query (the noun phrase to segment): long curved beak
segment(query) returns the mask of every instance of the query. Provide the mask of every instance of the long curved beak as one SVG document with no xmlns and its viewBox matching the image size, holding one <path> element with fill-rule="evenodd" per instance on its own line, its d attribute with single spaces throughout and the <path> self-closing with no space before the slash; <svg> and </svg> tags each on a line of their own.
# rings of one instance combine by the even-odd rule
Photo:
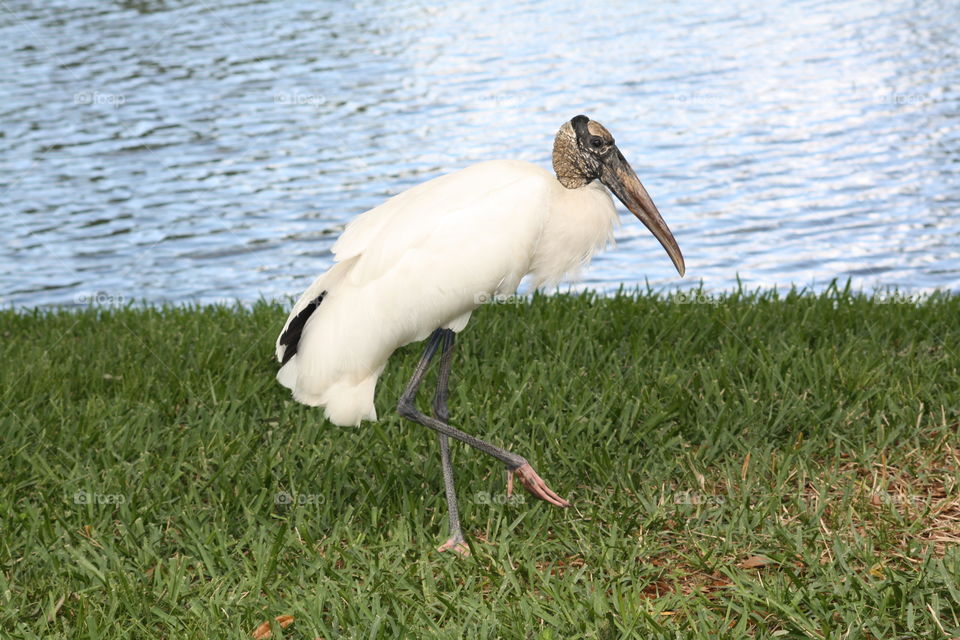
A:
<svg viewBox="0 0 960 640">
<path fill-rule="evenodd" d="M 600 179 L 635 216 L 640 220 L 657 239 L 666 251 L 682 278 L 685 272 L 684 259 L 672 233 L 634 171 L 618 149 L 612 149 L 615 151 L 603 165 L 603 169 Z"/>
</svg>

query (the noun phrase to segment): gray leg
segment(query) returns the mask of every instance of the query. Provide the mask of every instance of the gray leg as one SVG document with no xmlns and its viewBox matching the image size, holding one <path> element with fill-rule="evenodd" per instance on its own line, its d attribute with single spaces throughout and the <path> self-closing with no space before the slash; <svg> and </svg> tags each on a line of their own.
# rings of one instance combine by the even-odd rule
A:
<svg viewBox="0 0 960 640">
<path fill-rule="evenodd" d="M 425 351 L 399 401 L 398 408 L 400 415 L 445 435 L 461 441 L 503 462 L 511 471 L 528 463 L 524 458 L 465 433 L 449 425 L 445 422 L 421 413 L 415 406 L 415 399 L 420 385 L 442 339 L 442 330 L 438 329 L 429 337 Z"/>
<path fill-rule="evenodd" d="M 438 329 L 432 333 L 428 340 L 424 353 L 398 403 L 398 412 L 404 417 L 436 431 L 440 434 L 458 440 L 503 462 L 511 472 L 518 477 L 525 488 L 534 496 L 557 506 L 566 507 L 570 504 L 551 490 L 549 488 L 524 458 L 465 433 L 451 426 L 443 419 L 433 418 L 422 413 L 415 406 L 416 395 L 427 369 L 444 337 L 444 330 Z"/>
<path fill-rule="evenodd" d="M 441 455 L 442 467 L 448 510 L 450 538 L 440 548 L 441 552 L 452 548 L 463 556 L 468 552 L 460 526 L 458 505 L 455 489 L 453 470 L 450 454 L 449 441 L 448 436 L 442 433 L 438 433 Z M 434 414 L 437 419 L 443 422 L 449 422 L 448 397 L 449 380 L 455 334 L 452 330 L 445 328 L 442 332 L 441 355 L 436 393 L 434 399 Z"/>
</svg>

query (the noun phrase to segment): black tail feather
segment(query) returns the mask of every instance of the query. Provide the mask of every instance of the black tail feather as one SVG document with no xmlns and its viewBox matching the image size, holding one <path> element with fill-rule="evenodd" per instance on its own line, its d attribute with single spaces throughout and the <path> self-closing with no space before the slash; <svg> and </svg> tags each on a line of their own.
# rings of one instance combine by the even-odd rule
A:
<svg viewBox="0 0 960 640">
<path fill-rule="evenodd" d="M 278 343 L 282 346 L 286 346 L 281 363 L 281 366 L 285 365 L 297 352 L 302 333 L 306 323 L 316 309 L 322 302 L 327 293 L 324 290 L 318 297 L 313 300 L 292 319 L 286 329 L 281 335 Z"/>
</svg>

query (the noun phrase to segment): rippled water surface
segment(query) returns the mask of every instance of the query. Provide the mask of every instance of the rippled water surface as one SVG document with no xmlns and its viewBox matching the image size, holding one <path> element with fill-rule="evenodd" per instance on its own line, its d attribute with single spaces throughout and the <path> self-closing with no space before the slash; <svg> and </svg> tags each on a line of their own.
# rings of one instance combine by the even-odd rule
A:
<svg viewBox="0 0 960 640">
<path fill-rule="evenodd" d="M 436 8 L 414 3 L 225 2 L 0 0 L 0 216 L 0 303 L 19 306 L 127 301 L 248 301 L 297 294 L 331 262 L 330 247 L 347 220 L 416 182 L 486 159 L 517 157 L 548 166 L 553 135 L 564 120 L 583 112 L 607 124 L 673 229 L 687 258 L 687 278 L 680 282 L 659 245 L 626 212 L 616 248 L 598 257 L 580 285 L 609 291 L 621 283 L 671 287 L 702 282 L 712 290 L 730 289 L 739 277 L 747 286 L 823 286 L 834 278 L 851 279 L 855 288 L 960 289 L 960 109 L 960 9 L 955 2 L 764 1 L 663 3 L 463 2 Z"/>
</svg>

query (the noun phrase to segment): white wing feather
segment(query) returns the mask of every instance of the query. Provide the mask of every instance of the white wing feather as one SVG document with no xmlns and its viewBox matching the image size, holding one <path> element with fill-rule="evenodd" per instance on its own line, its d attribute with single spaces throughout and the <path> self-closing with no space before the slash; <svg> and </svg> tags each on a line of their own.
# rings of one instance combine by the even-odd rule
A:
<svg viewBox="0 0 960 640">
<path fill-rule="evenodd" d="M 333 247 L 336 264 L 308 289 L 295 306 L 288 321 L 324 289 L 329 293 L 304 327 L 296 355 L 281 369 L 277 379 L 294 391 L 294 398 L 307 404 L 325 406 L 327 416 L 337 424 L 356 424 L 362 419 L 375 419 L 372 394 L 378 377 L 391 353 L 402 345 L 423 339 L 439 327 L 463 328 L 471 311 L 494 293 L 513 292 L 528 270 L 549 213 L 554 177 L 535 165 L 517 161 L 495 161 L 483 163 L 421 184 L 360 215 L 350 223 Z"/>
<path fill-rule="evenodd" d="M 351 270 L 350 281 L 356 283 L 373 281 L 396 264 L 407 251 L 428 247 L 438 252 L 436 266 L 441 269 L 462 266 L 464 259 L 445 260 L 438 254 L 446 248 L 468 248 L 478 234 L 490 235 L 505 246 L 498 253 L 504 253 L 512 243 L 511 236 L 523 241 L 528 240 L 532 229 L 538 233 L 548 213 L 548 195 L 552 176 L 540 167 L 521 161 L 489 161 L 429 181 L 400 194 L 359 216 L 349 224 L 332 249 L 337 263 L 360 255 L 359 263 Z M 485 265 L 470 265 L 481 269 Z"/>
</svg>

